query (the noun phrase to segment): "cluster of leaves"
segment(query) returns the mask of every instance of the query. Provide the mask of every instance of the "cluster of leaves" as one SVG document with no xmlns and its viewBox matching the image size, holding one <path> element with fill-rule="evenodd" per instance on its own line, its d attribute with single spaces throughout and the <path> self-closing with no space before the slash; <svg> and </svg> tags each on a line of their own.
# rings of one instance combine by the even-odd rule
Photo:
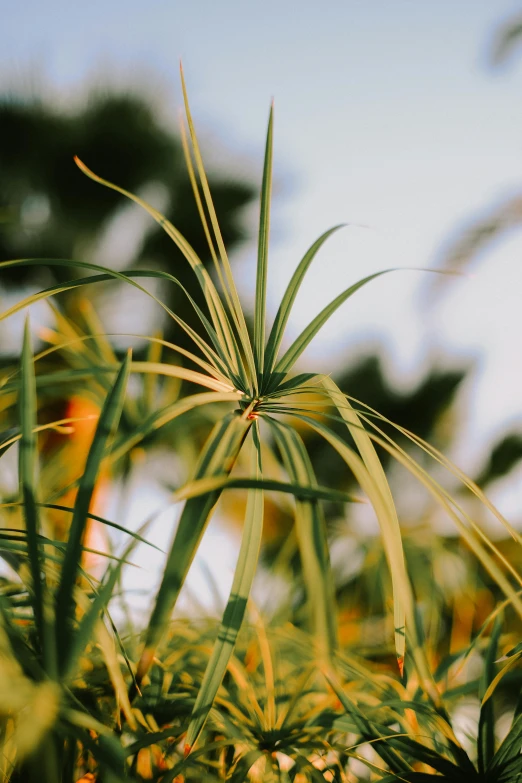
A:
<svg viewBox="0 0 522 783">
<path fill-rule="evenodd" d="M 496 752 L 491 694 L 521 654 L 515 646 L 508 665 L 494 678 L 500 624 L 491 632 L 480 689 L 482 698 L 477 764 L 464 750 L 453 732 L 449 709 L 454 693 L 444 687 L 451 659 L 433 672 L 405 560 L 398 514 L 377 449 L 410 473 L 454 523 L 461 538 L 515 615 L 522 619 L 521 576 L 496 543 L 488 539 L 461 498 L 453 495 L 423 467 L 428 460 L 448 473 L 504 526 L 518 546 L 522 539 L 477 486 L 433 446 L 342 391 L 329 376 L 293 372 L 298 359 L 328 318 L 361 287 L 383 272 L 372 275 L 345 289 L 312 320 L 286 350 L 281 350 L 286 326 L 303 278 L 323 244 L 339 226 L 324 233 L 304 255 L 289 284 L 270 330 L 266 332 L 266 294 L 272 170 L 272 110 L 269 119 L 261 195 L 255 307 L 252 331 L 247 326 L 215 210 L 183 83 L 188 130 L 182 133 L 185 160 L 213 266 L 213 277 L 184 235 L 151 205 L 76 161 L 86 176 L 142 205 L 174 243 L 194 274 L 202 300 L 198 303 L 180 279 L 163 270 L 135 269 L 123 273 L 85 261 L 27 259 L 2 262 L 0 270 L 42 266 L 81 270 L 82 277 L 61 280 L 14 305 L 3 318 L 39 300 L 116 279 L 153 298 L 188 339 L 192 348 L 153 337 L 147 361 L 117 360 L 102 335 L 72 333 L 34 358 L 28 322 L 19 367 L 7 370 L 2 380 L 3 411 L 17 407 L 17 424 L 2 448 L 18 443 L 21 528 L 2 531 L 2 552 L 16 574 L 3 586 L 0 605 L 3 707 L 3 779 L 74 782 L 81 774 L 104 780 L 155 778 L 162 781 L 220 779 L 353 780 L 352 760 L 360 761 L 358 745 L 370 745 L 370 774 L 389 780 L 423 781 L 435 772 L 450 780 L 502 780 L 520 773 L 520 708 L 517 704 L 511 730 Z M 94 489 L 103 463 L 115 463 L 146 438 L 202 405 L 221 411 L 202 448 L 191 478 L 175 495 L 184 505 L 142 639 L 125 636 L 112 619 L 110 604 L 123 569 L 144 532 L 130 533 L 131 541 L 97 581 L 81 564 Z M 395 653 L 403 684 L 342 654 L 323 503 L 342 504 L 363 500 L 370 505 L 378 521 L 391 583 Z M 50 537 L 45 514 L 57 505 L 51 496 L 42 503 L 37 432 L 75 422 L 38 423 L 38 393 L 65 385 L 94 382 L 104 402 L 72 507 L 58 507 L 71 518 L 66 542 Z M 295 528 L 305 592 L 307 634 L 271 643 L 260 621 L 255 625 L 255 641 L 242 641 L 233 656 L 246 617 L 259 556 L 267 492 L 293 497 Z M 240 551 L 230 594 L 217 634 L 191 628 L 169 640 L 172 613 L 216 503 L 226 489 L 247 490 Z M 363 496 L 319 484 L 301 431 L 309 431 L 335 452 Z M 199 330 L 140 284 L 146 278 L 158 278 L 182 291 L 190 305 Z M 148 378 L 169 377 L 204 389 L 157 405 Z M 73 354 L 70 368 L 57 371 L 48 358 L 58 352 Z M 142 379 L 139 399 L 127 387 L 130 374 Z M 249 466 L 246 477 L 233 469 L 246 452 Z M 157 345 L 172 353 L 173 361 L 161 361 Z M 123 527 L 97 517 L 104 524 Z"/>
</svg>

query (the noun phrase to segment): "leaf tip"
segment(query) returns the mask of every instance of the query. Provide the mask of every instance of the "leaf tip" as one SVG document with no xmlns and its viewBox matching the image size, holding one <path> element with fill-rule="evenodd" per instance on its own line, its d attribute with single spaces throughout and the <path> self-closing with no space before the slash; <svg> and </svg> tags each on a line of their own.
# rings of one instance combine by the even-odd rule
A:
<svg viewBox="0 0 522 783">
<path fill-rule="evenodd" d="M 404 676 L 404 657 L 402 656 L 398 656 L 397 659 L 398 666 L 401 678 Z"/>
<path fill-rule="evenodd" d="M 74 154 L 73 159 L 75 163 L 82 173 L 92 178 L 94 178 L 94 174 L 93 173 L 83 162 L 79 157 L 80 156 Z"/>
<path fill-rule="evenodd" d="M 187 758 L 191 751 L 192 747 L 191 745 L 187 743 L 187 744 L 184 745 L 184 758 Z"/>
<path fill-rule="evenodd" d="M 143 651 L 140 660 L 138 664 L 136 676 L 136 680 L 138 687 L 139 687 L 143 679 L 148 672 L 152 664 L 154 657 L 154 649 L 150 647 L 146 647 Z"/>
</svg>

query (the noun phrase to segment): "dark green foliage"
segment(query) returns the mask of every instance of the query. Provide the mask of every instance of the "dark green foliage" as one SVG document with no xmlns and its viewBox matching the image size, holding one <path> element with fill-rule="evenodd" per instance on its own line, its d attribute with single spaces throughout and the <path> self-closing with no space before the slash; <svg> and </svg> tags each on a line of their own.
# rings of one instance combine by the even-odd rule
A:
<svg viewBox="0 0 522 783">
<path fill-rule="evenodd" d="M 73 161 L 75 154 L 103 176 L 134 192 L 152 184 L 164 186 L 167 202 L 166 217 L 183 226 L 184 234 L 205 263 L 209 262 L 209 252 L 200 225 L 178 138 L 161 124 L 151 103 L 137 93 L 98 91 L 90 95 L 85 104 L 73 113 L 65 114 L 46 103 L 32 99 L 0 98 L 0 208 L 0 260 L 28 257 L 69 258 L 80 260 L 127 201 L 110 189 L 101 189 L 79 172 Z M 130 265 L 150 266 L 172 272 L 201 301 L 198 288 L 180 253 L 159 226 L 152 226 L 136 249 Z M 251 185 L 226 176 L 214 176 L 210 179 L 224 240 L 230 250 L 243 236 L 239 221 L 241 210 L 253 197 Z M 71 276 L 66 268 L 52 267 L 40 271 L 21 266 L 2 271 L 0 281 L 5 286 L 17 286 L 26 281 L 46 282 L 67 280 Z M 190 308 L 174 286 L 165 286 L 163 299 L 184 317 L 193 320 Z"/>
</svg>

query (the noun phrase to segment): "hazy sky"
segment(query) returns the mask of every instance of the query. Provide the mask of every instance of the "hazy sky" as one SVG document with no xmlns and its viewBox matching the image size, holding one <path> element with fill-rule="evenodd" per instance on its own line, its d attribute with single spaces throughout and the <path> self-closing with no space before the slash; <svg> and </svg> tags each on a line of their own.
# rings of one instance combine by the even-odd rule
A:
<svg viewBox="0 0 522 783">
<path fill-rule="evenodd" d="M 272 313 L 295 264 L 312 241 L 327 228 L 341 221 L 357 224 L 329 241 L 303 289 L 292 323 L 294 333 L 338 291 L 371 271 L 390 266 L 434 266 L 443 243 L 484 208 L 522 189 L 522 56 L 494 72 L 488 63 L 488 48 L 497 25 L 522 9 L 522 3 L 501 0 L 341 0 L 317 2 L 227 0 L 78 2 L 28 0 L 4 4 L 0 32 L 0 64 L 4 83 L 44 84 L 70 96 L 88 79 L 102 81 L 106 74 L 127 84 L 137 77 L 164 106 L 166 116 L 174 118 L 179 101 L 178 60 L 183 58 L 194 114 L 211 160 L 236 158 L 250 174 L 260 175 L 269 99 L 275 97 L 275 174 L 277 181 L 269 290 Z M 476 263 L 474 279 L 454 280 L 437 306 L 427 307 L 427 276 L 417 272 L 402 272 L 379 279 L 345 305 L 308 351 L 308 366 L 326 371 L 333 359 L 344 359 L 370 340 L 383 343 L 392 377 L 399 383 L 419 377 L 433 355 L 476 359 L 476 391 L 462 397 L 464 428 L 460 455 L 464 467 L 474 468 L 488 439 L 522 414 L 522 307 L 521 235 L 515 233 Z M 254 267 L 245 263 L 240 282 L 247 296 L 254 288 Z M 506 505 L 521 508 L 522 491 L 511 489 Z"/>
</svg>

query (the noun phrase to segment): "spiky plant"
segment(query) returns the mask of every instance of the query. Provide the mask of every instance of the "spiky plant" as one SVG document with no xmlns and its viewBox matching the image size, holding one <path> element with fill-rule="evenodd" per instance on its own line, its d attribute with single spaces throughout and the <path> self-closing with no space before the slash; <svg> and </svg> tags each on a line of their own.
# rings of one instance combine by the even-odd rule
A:
<svg viewBox="0 0 522 783">
<path fill-rule="evenodd" d="M 340 390 L 329 376 L 293 371 L 304 350 L 333 313 L 360 288 L 385 272 L 370 275 L 347 288 L 319 313 L 284 352 L 281 348 L 288 320 L 302 281 L 321 247 L 339 226 L 325 232 L 303 256 L 286 290 L 271 328 L 266 330 L 266 300 L 272 168 L 273 110 L 269 117 L 262 185 L 253 334 L 249 332 L 221 234 L 192 120 L 182 74 L 188 132 L 182 126 L 182 138 L 189 175 L 216 274 L 212 277 L 180 231 L 143 200 L 98 176 L 77 159 L 78 166 L 89 178 L 140 203 L 170 236 L 192 268 L 206 303 L 205 312 L 192 300 L 179 281 L 168 273 L 138 270 L 125 274 L 93 264 L 70 260 L 28 259 L 3 262 L 2 267 L 51 264 L 95 273 L 54 286 L 24 300 L 1 317 L 61 292 L 117 278 L 152 296 L 139 281 L 150 276 L 183 288 L 207 336 L 203 337 L 155 297 L 175 323 L 194 342 L 193 352 L 170 342 L 163 345 L 190 367 L 154 360 L 136 362 L 128 355 L 119 368 L 107 352 L 97 351 L 88 369 L 36 373 L 27 326 L 19 370 L 4 377 L 3 392 L 6 409 L 18 398 L 20 429 L 10 440 L 19 440 L 20 501 L 25 521 L 24 534 L 8 534 L 7 539 L 16 556 L 28 631 L 20 634 L 20 611 L 2 599 L 3 647 L 10 667 L 18 656 L 18 674 L 36 689 L 26 705 L 35 704 L 43 689 L 52 696 L 22 775 L 33 782 L 44 763 L 48 780 L 71 781 L 78 766 L 78 747 L 91 754 L 107 775 L 122 776 L 126 754 L 113 732 L 120 733 L 122 718 L 132 730 L 136 719 L 131 706 L 147 683 L 185 579 L 216 504 L 225 488 L 247 489 L 247 501 L 241 545 L 230 596 L 192 710 L 184 742 L 186 755 L 191 753 L 207 719 L 230 661 L 245 615 L 258 558 L 262 531 L 265 490 L 287 492 L 295 498 L 295 521 L 304 578 L 316 668 L 348 710 L 338 653 L 336 608 L 322 501 L 351 502 L 356 499 L 344 492 L 319 486 L 300 431 L 305 426 L 324 439 L 346 463 L 378 520 L 391 577 L 395 647 L 399 671 L 415 683 L 424 705 L 444 716 L 440 693 L 423 648 L 423 636 L 405 563 L 399 521 L 389 486 L 375 447 L 384 449 L 419 481 L 455 523 L 464 540 L 522 618 L 521 577 L 465 509 L 388 432 L 389 422 Z M 127 689 L 104 621 L 108 605 L 128 551 L 109 569 L 99 584 L 89 582 L 82 569 L 82 550 L 93 490 L 103 460 L 114 463 L 144 438 L 187 412 L 219 404 L 224 410 L 204 444 L 192 480 L 177 492 L 176 498 L 185 502 L 144 635 L 143 644 L 135 670 L 127 658 Z M 72 510 L 68 540 L 64 547 L 46 537 L 45 504 L 39 503 L 36 389 L 80 381 L 88 375 L 103 383 L 106 397 Z M 129 374 L 178 378 L 205 389 L 163 405 L 117 433 Z M 97 638 L 121 706 L 108 729 L 78 698 L 75 688 L 82 657 Z M 428 444 L 402 428 L 396 428 L 412 445 L 447 469 L 498 518 L 519 544 L 522 539 L 484 496 L 479 487 Z M 278 452 L 287 479 L 274 478 L 263 468 L 272 449 Z M 21 718 L 3 733 L 13 764 L 21 762 L 15 753 Z M 241 452 L 249 450 L 250 474 L 246 479 L 232 473 Z M 372 733 L 358 712 L 355 724 L 366 739 Z M 345 439 L 328 425 L 332 421 L 344 424 Z"/>
</svg>

